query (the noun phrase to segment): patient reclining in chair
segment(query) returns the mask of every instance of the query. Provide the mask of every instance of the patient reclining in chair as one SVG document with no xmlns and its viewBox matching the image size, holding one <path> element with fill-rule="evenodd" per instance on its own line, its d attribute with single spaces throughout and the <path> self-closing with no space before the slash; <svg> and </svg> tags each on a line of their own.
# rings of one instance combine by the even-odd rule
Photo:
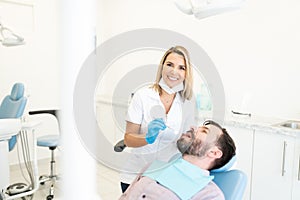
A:
<svg viewBox="0 0 300 200">
<path fill-rule="evenodd" d="M 150 199 L 157 200 L 176 200 L 180 199 L 185 200 L 189 199 L 196 200 L 225 200 L 223 193 L 213 181 L 213 176 L 210 176 L 209 170 L 220 168 L 230 161 L 235 154 L 236 148 L 234 142 L 225 129 L 213 121 L 205 121 L 203 126 L 197 128 L 193 128 L 182 135 L 177 142 L 177 147 L 183 156 L 166 163 L 158 161 L 153 162 L 148 168 L 138 176 L 126 191 L 120 198 L 120 200 Z"/>
</svg>

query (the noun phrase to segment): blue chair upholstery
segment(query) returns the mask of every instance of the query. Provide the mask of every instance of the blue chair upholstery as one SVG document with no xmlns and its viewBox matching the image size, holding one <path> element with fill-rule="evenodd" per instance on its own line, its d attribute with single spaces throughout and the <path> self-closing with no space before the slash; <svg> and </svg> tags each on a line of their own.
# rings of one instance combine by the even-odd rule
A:
<svg viewBox="0 0 300 200">
<path fill-rule="evenodd" d="M 216 172 L 211 172 L 211 175 L 215 176 L 214 177 L 213 181 L 214 181 L 222 191 L 224 195 L 226 200 L 242 200 L 247 183 L 247 177 L 245 173 L 240 170 L 234 169 L 233 170 Z"/>
<path fill-rule="evenodd" d="M 243 199 L 243 195 L 246 187 L 247 181 L 247 177 L 245 173 L 240 170 L 236 169 L 231 170 L 235 163 L 236 163 L 237 157 L 236 159 L 237 155 L 233 156 L 229 162 L 228 162 L 223 166 L 217 169 L 211 170 L 210 174 L 214 176 L 213 180 L 218 186 L 222 191 L 224 195 L 226 200 L 241 200 Z"/>
<path fill-rule="evenodd" d="M 214 169 L 210 171 L 214 173 L 217 172 L 222 172 L 230 170 L 234 165 L 235 164 L 237 159 L 236 160 L 236 155 L 234 156 L 223 166 L 217 169 Z"/>
<path fill-rule="evenodd" d="M 0 106 L 0 119 L 9 118 L 19 118 L 23 115 L 27 101 L 27 99 L 24 95 L 24 85 L 21 83 L 15 83 L 12 88 L 10 95 L 7 95 L 3 100 Z M 9 151 L 11 151 L 14 147 L 16 143 L 18 137 L 14 136 L 9 140 Z"/>
</svg>

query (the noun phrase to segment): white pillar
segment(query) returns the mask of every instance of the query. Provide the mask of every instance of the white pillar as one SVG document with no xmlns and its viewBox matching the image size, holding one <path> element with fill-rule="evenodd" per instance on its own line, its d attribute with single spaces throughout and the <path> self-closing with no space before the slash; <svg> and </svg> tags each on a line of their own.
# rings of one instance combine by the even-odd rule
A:
<svg viewBox="0 0 300 200">
<path fill-rule="evenodd" d="M 96 0 L 88 0 L 84 1 L 80 0 L 65 0 L 63 1 L 59 1 L 60 5 L 61 20 L 60 35 L 61 56 L 62 82 L 62 91 L 61 95 L 62 101 L 62 114 L 61 119 L 62 123 L 63 155 L 62 164 L 63 162 L 63 190 L 62 194 L 64 199 L 99 199 L 100 197 L 97 198 L 96 189 L 96 162 L 90 155 L 82 145 L 78 135 L 74 121 L 73 112 L 73 93 L 77 75 L 84 61 L 95 48 L 96 22 Z M 95 78 L 96 73 L 91 74 L 91 78 Z"/>
</svg>

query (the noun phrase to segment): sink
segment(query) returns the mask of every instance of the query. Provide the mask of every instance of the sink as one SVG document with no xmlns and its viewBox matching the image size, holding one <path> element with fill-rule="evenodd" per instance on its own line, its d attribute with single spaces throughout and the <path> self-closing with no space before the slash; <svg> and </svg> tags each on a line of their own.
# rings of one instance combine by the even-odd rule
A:
<svg viewBox="0 0 300 200">
<path fill-rule="evenodd" d="M 276 124 L 276 126 L 288 128 L 293 129 L 300 130 L 300 121 L 288 120 L 290 121 L 281 122 L 283 123 Z"/>
</svg>

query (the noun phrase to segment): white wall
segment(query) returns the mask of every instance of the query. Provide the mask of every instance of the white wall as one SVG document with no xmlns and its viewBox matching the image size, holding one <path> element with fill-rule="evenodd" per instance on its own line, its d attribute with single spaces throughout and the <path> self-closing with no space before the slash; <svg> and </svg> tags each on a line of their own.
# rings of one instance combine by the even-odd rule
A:
<svg viewBox="0 0 300 200">
<path fill-rule="evenodd" d="M 100 42 L 120 33 L 139 28 L 160 28 L 169 29 L 186 35 L 198 43 L 210 56 L 218 69 L 224 85 L 227 102 L 227 110 L 238 109 L 244 102 L 245 106 L 243 110 L 261 115 L 275 117 L 300 118 L 300 97 L 299 92 L 300 59 L 297 58 L 300 51 L 300 12 L 300 2 L 295 0 L 267 0 L 263 1 L 251 0 L 246 1 L 245 8 L 200 20 L 180 12 L 171 0 L 166 1 L 156 0 L 149 1 L 143 0 L 101 0 L 99 6 L 98 38 Z"/>
<path fill-rule="evenodd" d="M 25 1 L 18 0 L 20 1 L 0 1 L 0 17 L 2 23 L 17 33 L 25 38 L 26 45 L 13 47 L 8 47 L 0 46 L 0 53 L 1 57 L 0 62 L 0 86 L 1 84 L 0 96 L 2 97 L 8 93 L 15 82 L 23 82 L 25 85 L 26 94 L 30 95 L 28 104 L 28 108 L 33 109 L 40 109 L 58 107 L 59 105 L 59 84 L 58 47 L 58 33 L 57 29 L 58 23 L 58 11 L 56 5 L 56 1 L 43 1 L 39 0 Z M 13 2 L 26 2 L 26 4 L 19 4 Z"/>
<path fill-rule="evenodd" d="M 21 46 L 9 47 L 0 46 L 0 96 L 1 100 L 11 91 L 12 85 L 16 82 L 22 82 L 25 86 L 25 95 L 29 96 L 26 108 L 25 113 L 30 110 L 47 109 L 59 108 L 60 82 L 59 54 L 58 41 L 58 16 L 57 1 L 31 0 L 16 0 L 0 1 L 0 17 L 1 23 L 9 28 L 21 36 L 25 38 L 26 44 Z M 58 129 L 56 120 L 50 116 L 35 117 L 35 119 L 39 119 L 43 121 L 42 125 L 36 129 L 37 136 L 54 133 L 57 133 Z M 38 157 L 43 158 L 51 156 L 47 148 L 38 148 Z M 10 162 L 14 164 L 18 162 L 16 148 L 9 154 Z"/>
</svg>

